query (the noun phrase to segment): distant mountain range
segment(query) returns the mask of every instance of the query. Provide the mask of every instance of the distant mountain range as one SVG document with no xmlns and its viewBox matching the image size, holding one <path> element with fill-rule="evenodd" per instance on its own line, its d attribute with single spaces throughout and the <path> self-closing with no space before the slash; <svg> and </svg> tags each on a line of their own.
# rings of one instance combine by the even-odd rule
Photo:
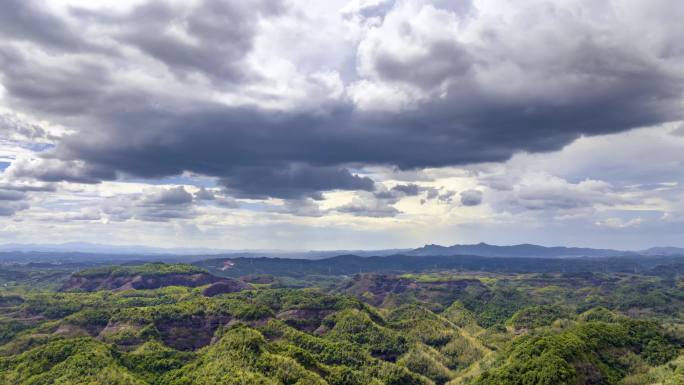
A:
<svg viewBox="0 0 684 385">
<path fill-rule="evenodd" d="M 670 247 L 654 247 L 649 249 L 640 251 L 638 254 L 648 256 L 684 256 L 684 248 Z"/>
<path fill-rule="evenodd" d="M 279 258 L 221 258 L 200 260 L 192 263 L 215 275 L 233 277 L 256 275 L 290 276 L 294 277 L 311 275 L 346 276 L 364 273 L 399 274 L 449 270 L 470 271 L 481 271 L 499 273 L 635 273 L 663 276 L 676 276 L 684 273 L 683 256 L 651 256 L 597 257 L 589 258 L 579 257 L 557 258 L 527 257 L 488 257 L 467 255 L 419 256 L 398 255 L 365 257 L 353 255 L 341 255 L 335 257 L 314 260 Z"/>
<path fill-rule="evenodd" d="M 525 244 L 506 246 L 500 246 L 483 243 L 467 245 L 439 246 L 441 245 L 429 245 L 410 251 L 408 255 L 421 256 L 471 255 L 490 257 L 527 257 L 550 258 L 575 257 L 598 257 L 629 256 L 638 255 L 638 252 L 607 249 L 577 248 L 573 247 L 547 247 L 530 244 Z"/>
<path fill-rule="evenodd" d="M 581 257 L 607 257 L 630 256 L 684 256 L 684 248 L 668 247 L 656 247 L 644 250 L 636 251 L 630 251 L 607 249 L 603 249 L 568 247 L 559 246 L 555 247 L 548 247 L 531 244 L 524 244 L 505 246 L 500 246 L 483 243 L 478 244 L 446 246 L 434 245 L 429 245 L 409 251 L 406 255 L 421 256 L 439 256 L 462 255 L 470 255 L 488 257 L 525 257 L 548 258 Z"/>
<path fill-rule="evenodd" d="M 601 257 L 668 256 L 684 256 L 684 248 L 670 247 L 656 247 L 644 250 L 634 251 L 570 247 L 559 246 L 549 247 L 531 244 L 524 244 L 504 246 L 493 245 L 484 243 L 447 246 L 429 245 L 414 249 L 356 250 L 298 251 L 263 250 L 227 250 L 203 248 L 164 248 L 130 245 L 107 245 L 87 243 L 66 243 L 62 244 L 10 244 L 0 245 L 0 261 L 87 260 L 91 258 L 102 260 L 195 260 L 210 258 L 255 258 L 259 257 L 301 259 L 322 259 L 342 255 L 355 255 L 360 257 L 402 255 L 418 257 L 433 256 L 451 256 L 464 255 L 486 257 L 509 258 L 527 257 L 534 258 L 573 258 L 582 257 L 597 258 Z"/>
</svg>

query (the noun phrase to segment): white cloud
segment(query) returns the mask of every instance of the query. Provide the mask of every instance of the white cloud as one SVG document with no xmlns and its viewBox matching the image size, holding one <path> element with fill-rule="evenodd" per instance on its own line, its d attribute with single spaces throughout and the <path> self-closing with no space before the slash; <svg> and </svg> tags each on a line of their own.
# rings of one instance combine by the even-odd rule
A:
<svg viewBox="0 0 684 385">
<path fill-rule="evenodd" d="M 643 220 L 641 218 L 637 218 L 628 220 L 624 220 L 619 218 L 608 218 L 608 219 L 597 221 L 596 225 L 600 227 L 605 227 L 613 229 L 622 229 L 632 227 L 637 227 L 642 224 Z"/>
</svg>

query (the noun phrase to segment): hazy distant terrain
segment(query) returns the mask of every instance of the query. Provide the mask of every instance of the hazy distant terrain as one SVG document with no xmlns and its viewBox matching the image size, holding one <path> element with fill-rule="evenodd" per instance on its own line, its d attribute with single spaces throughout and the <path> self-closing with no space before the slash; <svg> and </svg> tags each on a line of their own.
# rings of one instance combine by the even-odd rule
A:
<svg viewBox="0 0 684 385">
<path fill-rule="evenodd" d="M 113 246 L 93 244 L 78 244 L 68 243 L 53 245 L 18 245 L 12 244 L 0 245 L 0 262 L 95 262 L 118 261 L 194 261 L 215 258 L 270 258 L 293 259 L 324 259 L 344 255 L 353 255 L 363 257 L 396 255 L 411 256 L 454 256 L 458 255 L 505 258 L 547 258 L 614 257 L 663 256 L 684 256 L 684 248 L 668 247 L 654 247 L 646 250 L 632 251 L 568 247 L 547 247 L 529 244 L 506 246 L 491 245 L 483 243 L 468 245 L 456 245 L 450 246 L 428 245 L 414 249 L 358 250 L 300 251 L 288 251 L 268 250 L 264 251 L 195 249 L 163 249 L 138 246 Z"/>
</svg>

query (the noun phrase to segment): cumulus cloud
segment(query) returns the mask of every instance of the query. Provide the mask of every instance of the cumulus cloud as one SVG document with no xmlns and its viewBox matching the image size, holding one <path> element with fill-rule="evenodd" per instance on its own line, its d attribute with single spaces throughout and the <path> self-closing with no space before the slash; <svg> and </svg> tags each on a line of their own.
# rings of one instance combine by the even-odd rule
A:
<svg viewBox="0 0 684 385">
<path fill-rule="evenodd" d="M 162 222 L 174 219 L 189 219 L 196 216 L 196 211 L 192 205 L 193 199 L 192 195 L 187 192 L 183 186 L 178 187 L 150 190 L 144 194 L 141 199 L 134 201 L 132 209 L 132 216 L 137 219 L 145 221 Z"/>
<path fill-rule="evenodd" d="M 0 190 L 0 200 L 5 201 L 16 201 L 25 199 L 25 195 L 23 192 L 7 190 Z"/>
<path fill-rule="evenodd" d="M 216 189 L 200 188 L 193 194 L 187 190 L 185 186 L 176 186 L 174 187 L 159 187 L 145 188 L 142 192 L 130 193 L 121 193 L 106 197 L 97 205 L 97 209 L 106 220 L 114 222 L 125 222 L 130 220 L 153 222 L 172 222 L 195 219 L 202 215 L 202 210 L 209 209 L 213 212 L 226 209 L 236 209 L 240 207 L 239 202 Z"/>
<path fill-rule="evenodd" d="M 206 188 L 202 187 L 194 194 L 194 198 L 198 200 L 214 200 L 216 199 L 216 195 L 214 191 Z"/>
<path fill-rule="evenodd" d="M 591 206 L 595 204 L 614 204 L 618 203 L 614 198 L 610 196 L 612 192 L 610 185 L 602 181 L 586 180 L 573 184 L 559 178 L 549 177 L 543 180 L 537 180 L 538 183 L 524 183 L 516 187 L 515 203 L 520 205 L 526 209 L 538 210 L 541 209 L 571 209 Z"/>
<path fill-rule="evenodd" d="M 466 47 L 458 40 L 460 16 L 450 9 L 441 9 L 423 2 L 397 2 L 396 6 L 386 14 L 381 24 L 369 30 L 360 43 L 358 55 L 360 73 L 370 79 L 401 85 L 409 85 L 407 92 L 415 91 L 416 96 L 420 94 L 419 90 L 429 91 L 442 86 L 446 81 L 463 76 L 470 70 L 473 61 Z"/>
<path fill-rule="evenodd" d="M 253 1 L 248 3 L 237 1 L 202 1 L 194 2 L 172 2 L 162 1 L 146 2 L 128 12 L 113 17 L 90 13 L 81 13 L 82 16 L 90 16 L 107 26 L 115 27 L 121 31 L 115 36 L 120 42 L 131 45 L 147 55 L 165 64 L 169 70 L 184 77 L 197 72 L 216 81 L 232 83 L 251 77 L 250 69 L 243 62 L 247 53 L 251 50 L 257 24 L 262 16 L 276 15 L 284 10 L 282 2 L 278 0 Z"/>
<path fill-rule="evenodd" d="M 44 221 L 69 223 L 74 222 L 79 222 L 83 221 L 85 222 L 100 221 L 102 217 L 100 210 L 91 207 L 81 209 L 75 212 L 65 212 L 51 213 L 41 216 L 40 219 Z"/>
<path fill-rule="evenodd" d="M 404 185 L 398 185 L 394 186 L 391 190 L 395 192 L 399 192 L 404 194 L 408 196 L 415 196 L 419 194 L 422 190 L 420 186 L 416 184 L 406 184 Z"/>
<path fill-rule="evenodd" d="M 149 205 L 164 205 L 168 206 L 181 205 L 187 205 L 193 201 L 193 196 L 187 192 L 183 186 L 180 186 L 172 188 L 159 190 L 151 193 L 144 198 L 143 203 Z"/>
<path fill-rule="evenodd" d="M 0 33 L 10 39 L 25 42 L 32 42 L 60 50 L 74 50 L 87 44 L 79 35 L 77 30 L 73 29 L 69 24 L 56 15 L 47 10 L 44 5 L 36 1 L 8 0 L 0 3 Z"/>
<path fill-rule="evenodd" d="M 30 208 L 31 197 L 36 194 L 51 193 L 55 192 L 56 188 L 55 184 L 49 183 L 38 183 L 31 181 L 28 182 L 15 180 L 4 173 L 0 173 L 0 216 L 7 217 L 13 216 L 19 212 Z"/>
<path fill-rule="evenodd" d="M 6 217 L 15 215 L 19 211 L 25 210 L 29 208 L 29 204 L 25 202 L 21 202 L 9 201 L 11 202 L 4 201 L 0 201 L 0 216 Z"/>
<path fill-rule="evenodd" d="M 12 216 L 17 212 L 23 210 L 30 208 L 27 202 L 26 203 L 27 197 L 24 192 L 12 190 L 4 190 L 0 189 L 0 216 Z"/>
<path fill-rule="evenodd" d="M 488 194 L 488 202 L 497 212 L 524 213 L 533 220 L 542 223 L 552 218 L 559 221 L 582 218 L 591 225 L 604 220 L 605 211 L 610 210 L 624 214 L 650 212 L 661 214 L 680 212 L 683 177 L 681 167 L 684 161 L 684 141 L 672 132 L 680 123 L 632 131 L 628 133 L 581 139 L 558 152 L 543 154 L 520 154 L 504 164 L 493 164 L 471 167 L 474 176 Z"/>
<path fill-rule="evenodd" d="M 597 221 L 596 225 L 600 227 L 604 227 L 614 229 L 622 229 L 632 227 L 637 227 L 641 225 L 643 221 L 641 218 L 637 218 L 626 220 L 619 218 L 614 217 L 603 220 Z"/>
<path fill-rule="evenodd" d="M 0 114 L 0 135 L 7 139 L 17 141 L 23 141 L 40 142 L 47 139 L 48 135 L 45 129 L 39 125 L 28 122 L 20 118 L 14 114 L 4 113 L 6 114 Z"/>
<path fill-rule="evenodd" d="M 34 179 L 45 182 L 54 182 L 65 181 L 90 184 L 98 183 L 104 180 L 112 180 L 116 178 L 116 174 L 114 170 L 103 166 L 89 163 L 82 160 L 69 160 L 65 161 L 52 158 L 43 159 L 39 158 L 22 158 L 13 162 L 6 171 L 8 177 L 21 180 L 24 179 Z"/>
<path fill-rule="evenodd" d="M 193 204 L 193 196 L 181 186 L 166 188 L 152 188 L 148 189 L 141 194 L 119 194 L 109 198 L 105 199 L 101 206 L 101 210 L 108 220 L 117 222 L 126 221 L 134 219 L 142 221 L 159 222 L 165 222 L 177 219 L 191 219 L 197 216 L 197 212 Z"/>
<path fill-rule="evenodd" d="M 482 181 L 495 189 L 493 203 L 498 209 L 514 212 L 539 212 L 543 214 L 562 212 L 567 215 L 573 212 L 582 212 L 603 207 L 609 207 L 621 205 L 632 205 L 640 203 L 638 198 L 619 190 L 605 181 L 587 179 L 576 182 L 568 181 L 560 177 L 546 173 L 530 172 L 512 178 L 508 180 L 496 178 L 492 179 L 486 178 Z"/>
<path fill-rule="evenodd" d="M 482 191 L 472 189 L 470 190 L 462 191 L 460 194 L 460 200 L 462 205 L 467 206 L 476 206 L 482 203 L 483 195 Z"/>
<path fill-rule="evenodd" d="M 292 199 L 284 201 L 282 205 L 268 208 L 268 211 L 283 214 L 288 214 L 301 217 L 321 217 L 327 214 L 330 210 L 323 210 L 315 199 L 303 197 L 305 198 Z"/>
<path fill-rule="evenodd" d="M 371 194 L 359 194 L 361 195 L 356 197 L 349 203 L 335 208 L 335 210 L 341 213 L 350 214 L 356 216 L 380 218 L 387 217 L 393 217 L 401 213 L 401 211 L 394 207 L 391 202 L 386 199 L 377 199 Z"/>
<path fill-rule="evenodd" d="M 678 127 L 678 128 L 673 131 L 672 132 L 673 135 L 680 136 L 684 136 L 684 124 L 683 124 Z"/>
</svg>

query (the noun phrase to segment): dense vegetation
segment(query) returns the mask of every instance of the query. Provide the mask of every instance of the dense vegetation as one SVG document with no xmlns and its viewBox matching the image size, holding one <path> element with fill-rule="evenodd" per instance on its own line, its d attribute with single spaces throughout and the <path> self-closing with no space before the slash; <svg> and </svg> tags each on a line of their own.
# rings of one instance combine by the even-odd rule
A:
<svg viewBox="0 0 684 385">
<path fill-rule="evenodd" d="M 395 275 L 365 274 L 334 278 L 317 275 L 286 277 L 260 274 L 241 277 L 253 284 L 249 290 L 206 297 L 205 287 L 168 286 L 152 290 L 111 290 L 63 292 L 54 291 L 66 277 L 63 266 L 40 267 L 40 284 L 34 284 L 38 273 L 22 267 L 27 279 L 17 278 L 0 292 L 0 384 L 35 385 L 63 384 L 180 385 L 238 384 L 243 385 L 349 385 L 536 384 L 684 385 L 684 291 L 684 280 L 675 274 L 552 272 L 519 274 L 441 270 L 428 273 Z M 98 280 L 105 276 L 159 276 L 206 273 L 199 267 L 184 265 L 147 264 L 99 268 L 75 272 L 71 279 Z"/>
<path fill-rule="evenodd" d="M 184 264 L 148 263 L 141 265 L 121 265 L 105 266 L 97 268 L 86 269 L 73 273 L 73 276 L 80 277 L 107 276 L 121 276 L 144 275 L 155 275 L 184 274 L 205 273 L 205 270 L 191 265 Z"/>
<path fill-rule="evenodd" d="M 354 255 L 342 255 L 330 258 L 315 260 L 276 258 L 221 258 L 198 261 L 193 264 L 206 269 L 215 274 L 235 277 L 253 274 L 270 274 L 278 276 L 291 276 L 298 277 L 310 275 L 352 275 L 361 272 L 391 273 L 422 272 L 440 270 L 482 271 L 502 273 L 552 273 L 556 272 L 573 273 L 593 272 L 616 273 L 638 273 L 646 275 L 667 276 L 684 272 L 684 265 L 681 261 L 681 257 L 655 256 L 645 258 L 636 256 L 589 258 L 556 258 L 490 257 L 462 255 L 446 256 L 419 256 L 401 255 L 366 257 L 361 257 Z"/>
</svg>

